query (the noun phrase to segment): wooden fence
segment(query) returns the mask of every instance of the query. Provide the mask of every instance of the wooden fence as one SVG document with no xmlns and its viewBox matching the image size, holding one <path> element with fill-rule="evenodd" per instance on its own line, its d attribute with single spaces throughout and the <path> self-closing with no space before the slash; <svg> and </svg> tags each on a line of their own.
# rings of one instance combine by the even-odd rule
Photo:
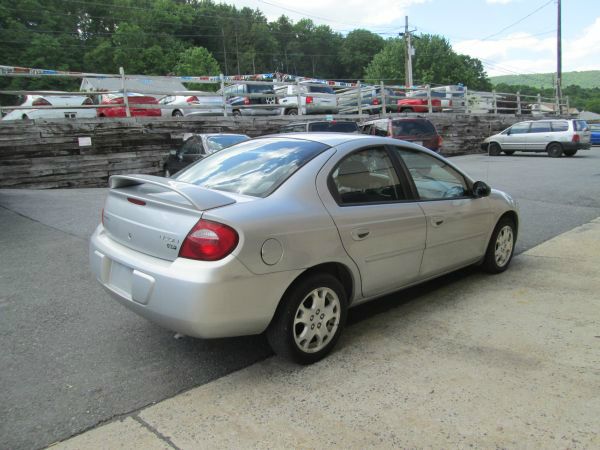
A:
<svg viewBox="0 0 600 450">
<path fill-rule="evenodd" d="M 128 173 L 162 174 L 164 162 L 170 150 L 180 147 L 184 133 L 232 132 L 243 133 L 253 137 L 277 132 L 281 126 L 294 120 L 286 116 L 256 117 L 200 117 L 186 118 L 138 118 L 40 121 L 0 121 L 0 188 L 31 188 L 104 187 L 110 175 Z M 486 137 L 507 127 L 525 118 L 512 115 L 476 115 L 436 113 L 425 114 L 436 126 L 443 139 L 443 154 L 454 155 L 480 152 L 480 143 Z M 351 115 L 343 118 L 362 122 L 367 118 Z M 310 120 L 317 120 L 319 116 L 311 116 Z"/>
</svg>

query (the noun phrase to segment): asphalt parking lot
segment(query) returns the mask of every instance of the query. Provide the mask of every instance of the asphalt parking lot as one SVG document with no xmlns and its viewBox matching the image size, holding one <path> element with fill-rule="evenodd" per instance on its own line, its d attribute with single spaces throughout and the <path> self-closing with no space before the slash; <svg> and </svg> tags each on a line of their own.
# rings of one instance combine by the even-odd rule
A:
<svg viewBox="0 0 600 450">
<path fill-rule="evenodd" d="M 103 189 L 45 191 L 0 191 L 0 216 L 2 257 L 0 261 L 0 341 L 3 351 L 0 356 L 0 435 L 5 448 L 36 448 L 45 446 L 112 418 L 172 396 L 177 393 L 208 382 L 265 358 L 270 352 L 262 336 L 208 341 L 189 339 L 174 340 L 172 334 L 134 315 L 110 299 L 91 277 L 87 265 L 87 239 L 98 221 L 105 193 Z M 511 193 L 519 202 L 521 209 L 521 226 L 517 252 L 522 252 L 550 238 L 600 216 L 600 149 L 596 147 L 573 158 L 550 159 L 543 155 L 519 155 L 492 158 L 482 155 L 456 157 L 452 160 L 474 177 Z M 381 310 L 376 302 L 353 314 L 350 322 L 368 324 L 369 318 Z M 396 294 L 385 299 L 386 309 L 419 298 L 420 290 L 413 290 L 408 301 L 405 295 Z M 471 275 L 469 270 L 426 285 L 425 289 L 435 289 L 437 284 L 447 284 Z"/>
</svg>

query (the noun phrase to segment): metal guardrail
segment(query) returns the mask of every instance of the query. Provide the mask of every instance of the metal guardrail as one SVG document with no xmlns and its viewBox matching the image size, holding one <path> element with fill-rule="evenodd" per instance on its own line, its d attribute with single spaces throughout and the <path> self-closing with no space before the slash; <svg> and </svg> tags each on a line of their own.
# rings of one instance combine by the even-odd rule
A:
<svg viewBox="0 0 600 450">
<path fill-rule="evenodd" d="M 417 86 L 385 85 L 383 81 L 378 84 L 348 83 L 299 77 L 285 81 L 276 78 L 265 79 L 269 74 L 235 77 L 145 77 L 154 80 L 177 80 L 183 83 L 217 85 L 221 88 L 216 93 L 198 90 L 163 90 L 154 88 L 129 90 L 128 82 L 145 78 L 140 76 L 126 76 L 122 68 L 119 74 L 96 74 L 53 71 L 0 66 L 0 76 L 23 77 L 59 77 L 75 79 L 94 78 L 106 78 L 121 80 L 121 89 L 68 92 L 41 90 L 0 90 L 0 95 L 63 96 L 82 96 L 94 99 L 94 104 L 35 106 L 0 106 L 0 112 L 26 110 L 76 110 L 95 109 L 99 116 L 104 109 L 124 108 L 126 117 L 132 117 L 131 109 L 158 109 L 167 111 L 184 110 L 200 113 L 204 111 L 221 111 L 218 115 L 232 115 L 235 110 L 260 109 L 278 110 L 282 115 L 285 108 L 296 109 L 298 116 L 305 113 L 306 97 L 332 99 L 332 94 L 307 91 L 310 86 L 320 87 L 329 86 L 335 90 L 336 108 L 340 114 L 367 114 L 452 112 L 468 114 L 559 114 L 569 111 L 569 98 L 560 103 L 556 98 L 548 98 L 511 93 L 472 91 L 463 86 Z M 135 103 L 137 94 L 162 98 L 174 96 L 196 97 L 197 101 L 174 104 L 159 104 Z M 271 93 L 234 93 L 231 87 L 238 85 L 263 85 L 268 84 L 274 86 Z M 100 101 L 106 96 L 123 97 L 123 103 L 104 104 Z M 222 99 L 219 103 L 203 104 L 202 97 L 218 97 Z M 296 102 L 290 101 L 282 106 L 279 99 L 295 97 Z M 249 103 L 254 99 L 266 99 L 269 103 Z M 234 99 L 244 99 L 245 103 L 232 104 Z"/>
</svg>

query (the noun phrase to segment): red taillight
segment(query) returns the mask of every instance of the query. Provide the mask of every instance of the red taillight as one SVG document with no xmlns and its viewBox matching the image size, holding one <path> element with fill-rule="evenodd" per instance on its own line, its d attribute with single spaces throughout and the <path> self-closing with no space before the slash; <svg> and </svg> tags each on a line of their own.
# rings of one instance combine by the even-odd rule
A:
<svg viewBox="0 0 600 450">
<path fill-rule="evenodd" d="M 186 99 L 187 104 L 188 103 L 199 103 L 199 99 L 195 96 L 191 96 Z"/>
<path fill-rule="evenodd" d="M 232 228 L 223 224 L 211 221 L 201 219 L 192 229 L 187 236 L 182 245 L 179 254 L 180 257 L 197 260 L 212 261 L 220 260 L 232 252 L 238 243 L 239 237 L 237 232 Z"/>
<path fill-rule="evenodd" d="M 250 105 L 250 99 L 248 97 L 244 97 L 244 105 Z"/>
<path fill-rule="evenodd" d="M 372 105 L 379 105 L 379 99 L 375 98 L 372 101 Z"/>
<path fill-rule="evenodd" d="M 572 142 L 576 143 L 580 142 L 580 136 L 578 134 L 574 134 L 572 138 Z"/>
<path fill-rule="evenodd" d="M 32 103 L 33 106 L 51 106 L 51 103 L 47 100 L 43 98 L 36 98 Z"/>
<path fill-rule="evenodd" d="M 306 104 L 310 104 L 313 103 L 314 100 L 312 96 L 307 96 L 306 99 Z"/>
<path fill-rule="evenodd" d="M 127 200 L 132 203 L 137 205 L 144 206 L 146 205 L 146 202 L 142 200 L 130 197 L 127 197 Z"/>
</svg>

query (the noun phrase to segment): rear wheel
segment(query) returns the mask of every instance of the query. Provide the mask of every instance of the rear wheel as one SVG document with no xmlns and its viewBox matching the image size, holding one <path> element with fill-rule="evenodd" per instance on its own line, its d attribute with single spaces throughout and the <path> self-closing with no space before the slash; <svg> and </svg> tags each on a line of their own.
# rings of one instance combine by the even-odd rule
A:
<svg viewBox="0 0 600 450">
<path fill-rule="evenodd" d="M 298 110 L 296 108 L 292 108 L 286 111 L 286 115 L 298 115 Z"/>
<path fill-rule="evenodd" d="M 511 150 L 505 150 L 503 151 L 505 155 L 509 156 L 513 155 L 515 151 Z"/>
<path fill-rule="evenodd" d="M 412 108 L 408 107 L 401 108 L 400 112 L 414 112 Z"/>
<path fill-rule="evenodd" d="M 238 110 L 234 110 L 232 113 L 233 116 L 235 117 L 239 117 L 241 116 L 241 112 Z"/>
<path fill-rule="evenodd" d="M 487 248 L 482 268 L 489 273 L 499 273 L 506 270 L 513 256 L 516 232 L 515 225 L 512 219 L 505 217 L 499 221 L 495 228 Z"/>
<path fill-rule="evenodd" d="M 488 152 L 490 156 L 499 156 L 502 150 L 499 144 L 498 144 L 494 142 L 492 143 L 490 143 L 488 147 Z"/>
<path fill-rule="evenodd" d="M 300 281 L 288 291 L 280 304 L 273 320 L 266 332 L 269 343 L 276 354 L 302 364 L 310 364 L 318 361 L 327 355 L 334 347 L 341 333 L 345 323 L 347 312 L 347 300 L 345 291 L 338 279 L 328 274 L 314 274 Z"/>
<path fill-rule="evenodd" d="M 555 158 L 562 156 L 563 152 L 563 150 L 561 144 L 555 142 L 548 145 L 547 150 L 548 156 Z"/>
<path fill-rule="evenodd" d="M 183 117 L 183 113 L 181 111 L 177 110 L 175 110 L 174 112 L 173 110 L 172 116 L 175 117 Z"/>
<path fill-rule="evenodd" d="M 577 153 L 577 150 L 564 150 L 564 155 L 568 157 L 572 157 L 573 156 Z"/>
</svg>

